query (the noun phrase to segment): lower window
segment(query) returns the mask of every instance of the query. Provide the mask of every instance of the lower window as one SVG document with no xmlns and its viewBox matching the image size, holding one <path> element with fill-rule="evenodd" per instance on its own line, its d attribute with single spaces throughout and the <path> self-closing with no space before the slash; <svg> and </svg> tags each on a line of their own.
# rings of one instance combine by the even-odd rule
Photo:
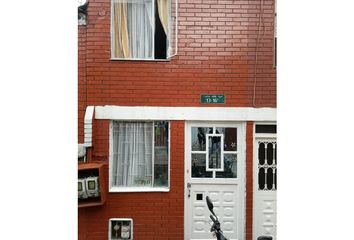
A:
<svg viewBox="0 0 354 240">
<path fill-rule="evenodd" d="M 165 121 L 139 122 L 129 122 L 113 121 L 112 128 L 112 157 L 110 167 L 110 174 L 111 172 L 110 183 L 111 191 L 130 190 L 144 191 L 148 188 L 153 189 L 163 188 L 168 189 L 169 185 L 169 123 Z"/>
</svg>

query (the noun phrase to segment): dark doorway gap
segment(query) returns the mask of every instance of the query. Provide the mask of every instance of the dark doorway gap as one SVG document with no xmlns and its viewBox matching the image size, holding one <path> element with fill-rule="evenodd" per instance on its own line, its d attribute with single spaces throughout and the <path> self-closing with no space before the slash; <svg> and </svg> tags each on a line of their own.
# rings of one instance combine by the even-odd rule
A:
<svg viewBox="0 0 354 240">
<path fill-rule="evenodd" d="M 165 33 L 161 22 L 159 17 L 158 10 L 157 1 L 155 1 L 155 46 L 155 59 L 166 59 L 167 57 L 167 53 L 166 48 L 167 50 L 167 37 Z"/>
</svg>

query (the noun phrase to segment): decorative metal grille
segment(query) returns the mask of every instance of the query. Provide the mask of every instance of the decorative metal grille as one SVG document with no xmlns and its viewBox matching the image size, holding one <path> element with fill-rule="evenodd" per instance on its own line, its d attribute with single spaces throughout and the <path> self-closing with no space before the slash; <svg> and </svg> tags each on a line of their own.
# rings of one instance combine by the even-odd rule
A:
<svg viewBox="0 0 354 240">
<path fill-rule="evenodd" d="M 277 168 L 276 149 L 277 145 L 276 142 L 258 141 L 258 190 L 265 190 L 263 191 L 276 190 L 277 188 Z"/>
</svg>

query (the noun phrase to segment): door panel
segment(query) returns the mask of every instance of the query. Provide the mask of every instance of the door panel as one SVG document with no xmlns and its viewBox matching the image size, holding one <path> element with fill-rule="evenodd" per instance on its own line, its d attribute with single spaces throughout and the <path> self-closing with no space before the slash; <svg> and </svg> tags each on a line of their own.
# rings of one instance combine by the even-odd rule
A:
<svg viewBox="0 0 354 240">
<path fill-rule="evenodd" d="M 275 134 L 273 135 L 269 135 L 265 137 L 260 135 L 256 135 L 254 146 L 253 175 L 253 187 L 254 191 L 253 210 L 254 214 L 253 215 L 253 239 L 256 240 L 258 237 L 263 235 L 268 236 L 272 236 L 274 240 L 276 240 L 276 229 L 277 225 L 276 216 L 277 211 L 276 200 L 277 178 L 276 179 L 277 169 L 276 148 L 277 146 Z"/>
<path fill-rule="evenodd" d="M 213 239 L 210 230 L 212 223 L 209 217 L 210 213 L 207 207 L 205 198 L 208 196 L 213 200 L 214 207 L 214 211 L 219 218 L 224 234 L 231 239 L 237 239 L 237 206 L 238 198 L 237 191 L 237 187 L 233 185 L 216 185 L 192 184 L 190 200 L 192 206 L 191 209 L 191 235 L 190 239 Z"/>
<path fill-rule="evenodd" d="M 186 188 L 185 195 L 185 239 L 215 239 L 210 231 L 212 223 L 209 217 L 210 213 L 206 204 L 206 196 L 209 196 L 214 205 L 214 211 L 218 217 L 221 224 L 221 228 L 227 238 L 231 240 L 242 239 L 244 218 L 243 203 L 244 196 L 242 191 L 243 187 L 243 172 L 241 172 L 243 155 L 243 144 L 241 135 L 243 131 L 241 124 L 219 123 L 186 123 L 185 170 L 185 184 Z"/>
</svg>

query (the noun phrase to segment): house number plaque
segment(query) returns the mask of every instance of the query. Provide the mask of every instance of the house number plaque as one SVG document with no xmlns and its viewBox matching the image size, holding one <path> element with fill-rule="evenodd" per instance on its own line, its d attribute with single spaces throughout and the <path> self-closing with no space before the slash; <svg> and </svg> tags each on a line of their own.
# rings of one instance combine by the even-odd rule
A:
<svg viewBox="0 0 354 240">
<path fill-rule="evenodd" d="M 214 95 L 210 94 L 206 95 L 202 94 L 200 98 L 201 103 L 204 104 L 224 104 L 225 102 L 225 95 L 221 94 L 223 95 L 218 94 L 220 95 Z"/>
</svg>

